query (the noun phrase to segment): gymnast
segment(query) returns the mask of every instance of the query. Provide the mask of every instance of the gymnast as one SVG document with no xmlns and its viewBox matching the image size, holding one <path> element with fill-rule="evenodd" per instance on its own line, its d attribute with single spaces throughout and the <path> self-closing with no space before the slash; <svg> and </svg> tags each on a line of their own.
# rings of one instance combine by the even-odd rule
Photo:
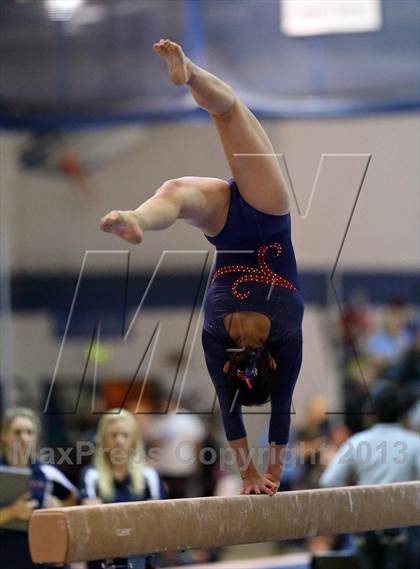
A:
<svg viewBox="0 0 420 569">
<path fill-rule="evenodd" d="M 206 296 L 202 340 L 207 367 L 219 399 L 226 436 L 234 453 L 243 482 L 242 494 L 273 494 L 278 490 L 289 434 L 292 393 L 300 370 L 302 357 L 302 322 L 304 306 L 291 239 L 291 224 L 288 195 L 271 142 L 257 119 L 239 99 L 228 84 L 194 64 L 177 44 L 169 40 L 162 40 L 154 45 L 154 51 L 166 61 L 170 80 L 177 85 L 187 85 L 198 105 L 209 113 L 218 131 L 233 177 L 227 181 L 215 178 L 189 176 L 166 181 L 153 196 L 133 211 L 112 211 L 101 219 L 100 227 L 104 231 L 113 233 L 134 244 L 142 242 L 145 231 L 166 229 L 179 219 L 199 228 L 218 251 L 215 268 Z M 263 475 L 259 473 L 249 448 L 241 412 L 242 405 L 261 405 L 271 399 L 268 458 Z"/>
</svg>

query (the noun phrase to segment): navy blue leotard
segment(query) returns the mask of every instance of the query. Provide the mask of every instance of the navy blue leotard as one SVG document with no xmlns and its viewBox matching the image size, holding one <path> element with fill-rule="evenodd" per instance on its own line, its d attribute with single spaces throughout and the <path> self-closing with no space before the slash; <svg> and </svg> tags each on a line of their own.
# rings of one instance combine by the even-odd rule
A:
<svg viewBox="0 0 420 569">
<path fill-rule="evenodd" d="M 287 444 L 290 426 L 290 413 L 293 390 L 300 370 L 302 358 L 302 322 L 304 305 L 291 238 L 291 218 L 289 213 L 284 215 L 269 215 L 256 210 L 243 199 L 233 178 L 229 178 L 231 201 L 225 226 L 217 236 L 207 238 L 217 249 L 216 265 L 205 301 L 205 315 L 202 338 L 207 368 L 214 384 L 220 405 L 227 439 L 232 440 L 246 436 L 240 404 L 230 408 L 226 376 L 223 372 L 223 365 L 229 359 L 225 349 L 235 347 L 224 325 L 224 315 L 240 311 L 255 311 L 267 315 L 272 324 L 266 345 L 277 364 L 276 376 L 273 382 L 271 400 L 271 415 L 269 429 L 269 441 L 278 444 Z"/>
</svg>

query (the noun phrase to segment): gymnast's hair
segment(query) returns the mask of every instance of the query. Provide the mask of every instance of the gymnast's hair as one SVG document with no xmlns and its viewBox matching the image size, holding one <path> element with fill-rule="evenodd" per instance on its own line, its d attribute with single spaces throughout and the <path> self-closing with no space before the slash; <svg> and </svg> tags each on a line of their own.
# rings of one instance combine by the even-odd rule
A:
<svg viewBox="0 0 420 569">
<path fill-rule="evenodd" d="M 246 348 L 242 351 L 234 351 L 230 353 L 229 360 L 230 364 L 227 376 L 229 399 L 231 407 L 238 403 L 245 406 L 261 405 L 265 403 L 270 399 L 271 395 L 274 372 L 270 365 L 270 354 L 268 348 L 264 347 L 259 355 L 255 365 L 257 373 L 252 379 L 250 383 L 251 387 L 240 377 L 252 363 L 256 355 L 257 351 L 250 348 Z"/>
<path fill-rule="evenodd" d="M 145 462 L 144 446 L 139 427 L 133 414 L 124 409 L 112 409 L 101 417 L 98 426 L 96 436 L 96 448 L 93 463 L 98 473 L 98 485 L 99 495 L 102 500 L 112 502 L 115 496 L 113 471 L 110 453 L 106 451 L 105 444 L 105 439 L 107 430 L 112 422 L 123 420 L 127 422 L 129 426 L 131 434 L 131 442 L 128 466 L 128 472 L 130 477 L 132 493 L 139 497 L 143 494 L 145 485 L 143 468 L 144 470 Z"/>
</svg>

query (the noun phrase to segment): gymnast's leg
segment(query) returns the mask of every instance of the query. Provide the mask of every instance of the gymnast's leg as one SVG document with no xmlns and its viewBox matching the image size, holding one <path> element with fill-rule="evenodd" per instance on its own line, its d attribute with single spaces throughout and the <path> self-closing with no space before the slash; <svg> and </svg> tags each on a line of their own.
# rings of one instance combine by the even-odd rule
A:
<svg viewBox="0 0 420 569">
<path fill-rule="evenodd" d="M 255 208 L 266 213 L 281 215 L 289 211 L 289 202 L 279 164 L 270 141 L 260 123 L 248 108 L 239 100 L 231 87 L 220 79 L 197 66 L 185 56 L 180 46 L 168 40 L 162 40 L 153 46 L 155 51 L 166 61 L 170 78 L 176 85 L 187 84 L 197 104 L 210 113 L 218 131 L 230 167 L 243 198 Z"/>
<path fill-rule="evenodd" d="M 100 227 L 104 232 L 113 233 L 134 244 L 142 243 L 145 230 L 159 230 L 167 228 L 178 219 L 183 219 L 203 230 L 208 235 L 217 234 L 224 224 L 230 200 L 230 190 L 226 181 L 215 178 L 185 177 L 166 181 L 153 196 L 134 210 L 127 211 L 113 210 L 101 219 Z M 189 79 L 195 87 L 190 87 L 198 103 L 215 116 L 224 116 L 229 113 L 235 101 L 235 97 L 230 87 L 217 78 L 193 65 L 184 55 L 180 47 L 168 40 L 162 40 L 153 47 L 157 53 L 166 60 L 171 80 L 176 84 L 183 84 Z"/>
<path fill-rule="evenodd" d="M 154 195 L 134 210 L 127 211 L 113 210 L 101 219 L 100 227 L 103 231 L 116 234 L 130 243 L 137 244 L 142 242 L 145 231 L 167 229 L 178 219 L 183 219 L 190 224 L 199 228 L 208 235 L 217 234 L 223 226 L 229 205 L 230 199 L 229 184 L 224 180 L 216 178 L 187 176 L 164 182 L 161 187 L 157 189 Z"/>
<path fill-rule="evenodd" d="M 177 85 L 187 83 L 196 102 L 210 113 L 218 130 L 232 173 L 245 200 L 260 211 L 271 214 L 283 214 L 288 212 L 289 206 L 287 193 L 284 187 L 279 165 L 268 137 L 255 117 L 237 97 L 231 87 L 218 78 L 192 63 L 184 54 L 180 46 L 168 40 L 162 40 L 154 45 L 155 51 L 167 62 L 170 79 Z M 166 229 L 179 217 L 198 227 L 209 235 L 216 234 L 223 226 L 229 204 L 229 186 L 225 181 L 214 178 L 186 177 L 166 182 L 156 191 L 155 195 L 134 211 L 113 211 L 102 218 L 100 226 L 103 231 L 114 233 L 131 243 L 141 243 L 145 230 Z M 244 152 L 252 156 L 235 156 Z"/>
</svg>

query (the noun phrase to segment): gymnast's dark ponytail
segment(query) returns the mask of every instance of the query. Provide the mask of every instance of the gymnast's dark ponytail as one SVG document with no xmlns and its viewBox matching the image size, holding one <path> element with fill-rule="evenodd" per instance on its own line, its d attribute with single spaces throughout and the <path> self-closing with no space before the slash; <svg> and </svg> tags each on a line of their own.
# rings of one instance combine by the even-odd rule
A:
<svg viewBox="0 0 420 569">
<path fill-rule="evenodd" d="M 272 387 L 272 382 L 274 374 L 270 366 L 270 355 L 269 351 L 265 346 L 257 350 L 246 348 L 242 351 L 236 352 L 232 352 L 229 359 L 230 364 L 227 376 L 229 400 L 232 408 L 237 403 L 246 406 L 262 405 L 270 399 Z"/>
</svg>

